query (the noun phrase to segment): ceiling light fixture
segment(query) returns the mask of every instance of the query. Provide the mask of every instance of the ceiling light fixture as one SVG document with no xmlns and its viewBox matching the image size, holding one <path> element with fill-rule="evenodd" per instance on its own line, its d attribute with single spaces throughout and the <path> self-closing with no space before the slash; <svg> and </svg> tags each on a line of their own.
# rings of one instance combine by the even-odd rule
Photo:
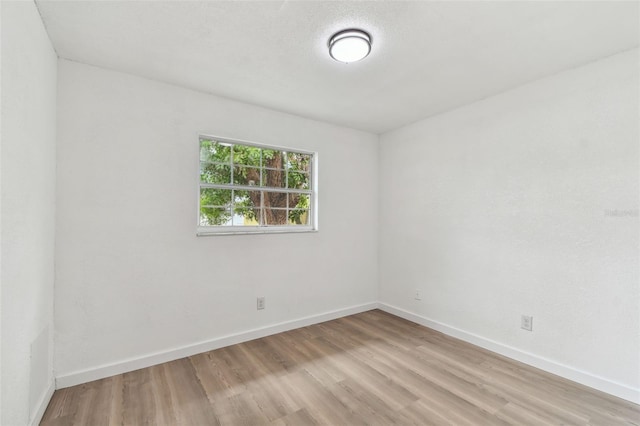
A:
<svg viewBox="0 0 640 426">
<path fill-rule="evenodd" d="M 353 29 L 347 29 L 334 34 L 329 41 L 329 52 L 332 58 L 337 61 L 346 63 L 355 62 L 364 59 L 371 52 L 371 38 L 369 34 L 361 30 Z"/>
</svg>

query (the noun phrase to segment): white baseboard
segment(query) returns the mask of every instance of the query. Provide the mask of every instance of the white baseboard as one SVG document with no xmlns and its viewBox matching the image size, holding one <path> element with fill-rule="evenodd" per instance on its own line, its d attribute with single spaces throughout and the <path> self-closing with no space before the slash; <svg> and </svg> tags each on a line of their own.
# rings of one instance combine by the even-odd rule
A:
<svg viewBox="0 0 640 426">
<path fill-rule="evenodd" d="M 35 426 L 39 425 L 53 395 L 55 390 L 55 381 L 51 380 L 48 387 L 40 399 L 38 403 L 37 408 L 33 415 L 29 424 L 31 426 Z"/>
<path fill-rule="evenodd" d="M 435 330 L 507 357 L 598 390 L 640 405 L 640 389 L 636 389 L 578 369 L 512 347 L 465 331 L 384 303 L 378 303 L 379 309 L 394 315 Z"/>
<path fill-rule="evenodd" d="M 378 307 L 377 301 L 365 304 L 336 310 L 254 329 L 205 341 L 160 352 L 153 353 L 71 373 L 56 377 L 55 385 L 57 389 L 64 388 L 140 369 L 209 351 L 279 333 L 371 310 Z"/>
<path fill-rule="evenodd" d="M 170 361 L 275 334 L 359 313 L 378 308 L 384 311 L 510 358 L 637 404 L 640 404 L 640 390 L 607 379 L 512 347 L 410 312 L 394 306 L 383 303 L 372 302 L 365 304 L 337 310 L 271 325 L 190 345 L 128 359 L 117 362 L 58 376 L 55 381 L 55 388 L 60 389 L 124 373 Z M 43 397 L 41 405 L 31 424 L 38 424 L 54 391 L 53 384 Z"/>
</svg>

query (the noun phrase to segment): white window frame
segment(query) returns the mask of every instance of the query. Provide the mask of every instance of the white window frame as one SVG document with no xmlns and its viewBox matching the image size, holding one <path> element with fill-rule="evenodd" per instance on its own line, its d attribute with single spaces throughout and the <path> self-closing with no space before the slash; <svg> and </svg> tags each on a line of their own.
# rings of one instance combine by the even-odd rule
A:
<svg viewBox="0 0 640 426">
<path fill-rule="evenodd" d="M 197 236 L 226 235 L 267 234 L 294 233 L 317 232 L 318 228 L 318 153 L 291 147 L 286 147 L 204 134 L 198 134 L 197 171 L 197 207 L 196 212 Z M 310 165 L 310 189 L 306 190 L 283 188 L 274 188 L 239 185 L 235 184 L 210 184 L 201 182 L 200 177 L 201 162 L 200 157 L 200 143 L 202 139 L 210 139 L 218 142 L 255 147 L 257 148 L 299 153 L 311 156 Z M 201 188 L 229 189 L 289 193 L 305 193 L 309 195 L 310 202 L 309 211 L 309 225 L 278 225 L 238 226 L 227 225 L 205 226 L 200 226 L 200 192 Z M 233 155 L 230 162 L 231 170 L 233 170 Z"/>
</svg>

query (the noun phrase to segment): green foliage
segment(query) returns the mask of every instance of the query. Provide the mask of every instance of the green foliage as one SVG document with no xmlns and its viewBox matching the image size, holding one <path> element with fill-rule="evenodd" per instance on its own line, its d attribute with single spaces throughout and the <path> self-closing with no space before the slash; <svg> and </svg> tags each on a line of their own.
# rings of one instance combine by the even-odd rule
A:
<svg viewBox="0 0 640 426">
<path fill-rule="evenodd" d="M 233 184 L 256 187 L 256 191 L 206 188 L 201 188 L 200 201 L 201 226 L 229 224 L 233 213 L 262 224 L 307 224 L 310 205 L 309 194 L 299 193 L 285 193 L 270 191 L 259 191 L 259 188 L 284 188 L 306 190 L 311 189 L 310 176 L 311 155 L 235 144 L 224 143 L 203 138 L 200 142 L 200 178 L 202 183 L 225 185 Z"/>
</svg>

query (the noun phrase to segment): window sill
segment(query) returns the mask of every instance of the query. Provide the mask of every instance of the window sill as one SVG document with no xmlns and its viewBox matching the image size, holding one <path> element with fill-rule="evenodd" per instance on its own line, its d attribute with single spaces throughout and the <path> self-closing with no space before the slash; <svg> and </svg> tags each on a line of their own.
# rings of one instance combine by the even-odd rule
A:
<svg viewBox="0 0 640 426">
<path fill-rule="evenodd" d="M 199 228 L 197 231 L 196 236 L 200 237 L 211 236 L 246 235 L 265 234 L 275 234 L 298 233 L 315 233 L 319 231 L 311 227 L 302 227 L 304 228 L 296 227 L 280 227 L 276 228 L 260 227 L 252 227 L 250 230 L 243 227 L 232 228 L 230 227 L 227 229 L 214 230 L 206 228 Z"/>
</svg>

